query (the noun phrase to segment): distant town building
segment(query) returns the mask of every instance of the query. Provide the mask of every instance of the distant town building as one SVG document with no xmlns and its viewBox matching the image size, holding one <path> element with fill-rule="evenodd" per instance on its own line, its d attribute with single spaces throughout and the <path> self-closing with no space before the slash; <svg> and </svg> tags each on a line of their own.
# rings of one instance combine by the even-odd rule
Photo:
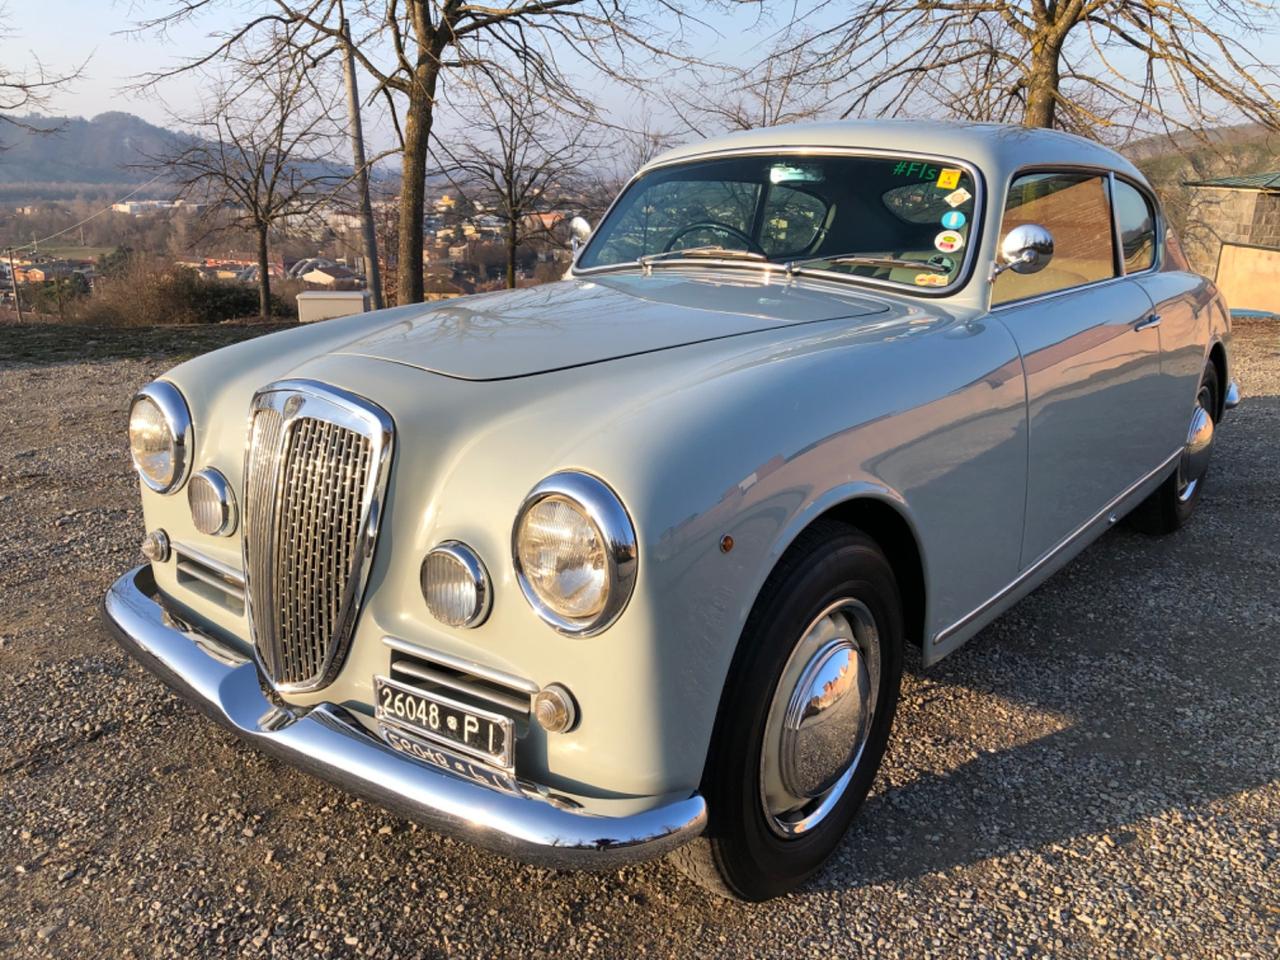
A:
<svg viewBox="0 0 1280 960">
<path fill-rule="evenodd" d="M 302 275 L 301 279 L 308 285 L 327 289 L 344 290 L 355 290 L 363 286 L 360 278 L 352 271 L 341 265 L 320 266 Z"/>
</svg>

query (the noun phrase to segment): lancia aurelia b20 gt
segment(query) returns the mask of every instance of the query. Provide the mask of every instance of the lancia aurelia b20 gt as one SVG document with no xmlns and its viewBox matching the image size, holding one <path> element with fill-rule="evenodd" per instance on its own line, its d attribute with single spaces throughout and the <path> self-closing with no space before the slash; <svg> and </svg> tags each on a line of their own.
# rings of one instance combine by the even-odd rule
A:
<svg viewBox="0 0 1280 960">
<path fill-rule="evenodd" d="M 1237 401 L 1228 358 L 1229 315 L 1213 283 L 1191 272 L 1144 176 L 1119 154 L 1069 135 L 999 126 L 853 121 L 759 130 L 672 150 L 637 172 L 594 231 L 575 220 L 580 246 L 565 279 L 543 286 L 344 317 L 228 347 L 180 365 L 136 395 L 128 428 L 145 511 L 144 565 L 123 575 L 106 596 L 105 613 L 128 651 L 213 718 L 266 751 L 440 831 L 534 863 L 600 868 L 668 854 L 696 878 L 727 895 L 760 900 L 795 887 L 835 849 L 869 790 L 887 745 L 907 646 L 918 647 L 926 667 L 958 647 L 1128 513 L 1150 532 L 1172 532 L 1191 515 L 1203 488 L 1218 420 Z"/>
</svg>

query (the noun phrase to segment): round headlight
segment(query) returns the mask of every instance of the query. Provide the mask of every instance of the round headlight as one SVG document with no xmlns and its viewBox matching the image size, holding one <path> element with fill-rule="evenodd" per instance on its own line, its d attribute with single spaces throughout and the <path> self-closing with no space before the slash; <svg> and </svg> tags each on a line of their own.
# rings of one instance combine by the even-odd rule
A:
<svg viewBox="0 0 1280 960">
<path fill-rule="evenodd" d="M 491 592 L 487 573 L 482 562 L 470 547 L 457 541 L 446 541 L 431 550 L 423 562 L 420 573 L 421 587 L 428 609 L 435 618 L 448 625 L 458 627 L 474 627 L 483 622 L 487 616 L 491 605 Z"/>
<path fill-rule="evenodd" d="M 147 386 L 135 397 L 130 410 L 129 435 L 132 461 L 142 480 L 151 489 L 161 493 L 169 493 L 178 488 L 186 477 L 192 448 L 192 423 L 186 404 L 177 388 L 165 382 L 158 381 Z"/>
<path fill-rule="evenodd" d="M 235 497 L 228 482 L 221 472 L 212 468 L 205 468 L 195 474 L 186 488 L 193 524 L 200 533 L 211 536 L 229 536 L 236 528 L 238 513 Z"/>
<path fill-rule="evenodd" d="M 612 490 L 597 478 L 581 473 L 560 473 L 547 478 L 530 493 L 519 511 L 513 533 L 513 557 L 518 580 L 527 600 L 544 620 L 564 635 L 591 636 L 604 630 L 620 615 L 630 597 L 636 577 L 638 554 L 634 528 L 623 506 Z"/>
</svg>

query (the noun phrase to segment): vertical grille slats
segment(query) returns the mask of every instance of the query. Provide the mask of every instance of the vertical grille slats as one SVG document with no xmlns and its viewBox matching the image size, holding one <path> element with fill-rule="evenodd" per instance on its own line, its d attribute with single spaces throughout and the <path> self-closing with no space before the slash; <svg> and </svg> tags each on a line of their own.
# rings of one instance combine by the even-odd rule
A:
<svg viewBox="0 0 1280 960">
<path fill-rule="evenodd" d="M 247 587 L 255 639 L 263 665 L 276 685 L 311 689 L 326 682 L 354 627 L 354 607 L 359 603 L 365 559 L 362 543 L 368 512 L 380 478 L 383 436 L 371 430 L 363 432 L 324 416 L 325 404 L 315 405 L 322 413 L 290 416 L 289 400 L 281 408 L 256 401 L 246 471 L 246 555 Z"/>
</svg>

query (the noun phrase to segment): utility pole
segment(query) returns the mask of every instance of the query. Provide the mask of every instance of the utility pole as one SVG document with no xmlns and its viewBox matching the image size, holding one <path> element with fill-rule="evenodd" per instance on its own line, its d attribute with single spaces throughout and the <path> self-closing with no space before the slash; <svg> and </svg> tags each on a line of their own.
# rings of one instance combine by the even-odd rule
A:
<svg viewBox="0 0 1280 960">
<path fill-rule="evenodd" d="M 20 296 L 16 278 L 16 273 L 13 260 L 13 247 L 7 249 L 11 281 L 14 297 L 15 307 L 17 311 L 19 322 L 23 322 L 23 317 Z"/>
<path fill-rule="evenodd" d="M 342 21 L 343 49 L 343 61 L 349 112 L 349 122 L 352 147 L 353 163 L 356 173 L 359 197 L 362 240 L 367 283 L 371 292 L 373 309 L 380 309 L 384 306 L 382 286 L 369 184 L 369 177 L 365 155 L 357 80 L 349 22 L 344 17 Z"/>
</svg>

